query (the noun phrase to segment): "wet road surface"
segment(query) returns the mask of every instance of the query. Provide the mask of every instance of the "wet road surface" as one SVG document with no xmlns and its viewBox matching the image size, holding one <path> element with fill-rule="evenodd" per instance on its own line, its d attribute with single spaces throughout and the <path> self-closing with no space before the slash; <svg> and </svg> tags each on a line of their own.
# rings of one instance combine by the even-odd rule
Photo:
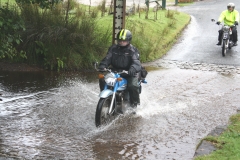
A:
<svg viewBox="0 0 240 160">
<path fill-rule="evenodd" d="M 200 139 L 207 135 L 215 126 L 227 124 L 229 116 L 235 113 L 239 103 L 240 89 L 239 74 L 234 74 L 223 75 L 217 72 L 189 70 L 174 68 L 151 71 L 148 76 L 148 84 L 143 86 L 143 91 L 141 95 L 141 105 L 138 107 L 136 115 L 128 114 L 121 116 L 112 123 L 102 128 L 96 128 L 94 122 L 95 110 L 98 99 L 98 88 L 97 79 L 91 81 L 77 77 L 75 78 L 65 78 L 57 76 L 42 78 L 41 82 L 33 81 L 29 82 L 26 80 L 3 83 L 6 79 L 6 75 L 1 75 L 2 100 L 0 103 L 0 124 L 1 130 L 0 152 L 2 156 L 32 159 L 139 159 L 190 159 L 194 156 L 195 148 Z M 62 83 L 52 86 L 44 82 L 50 82 L 53 81 L 60 81 L 68 83 Z M 7 78 L 14 78 L 15 74 L 8 74 Z M 40 90 L 34 88 L 40 84 Z"/>
</svg>

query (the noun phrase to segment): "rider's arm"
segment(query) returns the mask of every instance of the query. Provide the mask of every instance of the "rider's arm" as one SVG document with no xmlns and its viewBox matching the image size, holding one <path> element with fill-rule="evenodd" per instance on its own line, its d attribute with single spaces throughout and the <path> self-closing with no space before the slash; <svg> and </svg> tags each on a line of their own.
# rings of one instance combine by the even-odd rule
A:
<svg viewBox="0 0 240 160">
<path fill-rule="evenodd" d="M 239 20 L 239 12 L 235 10 L 235 21 L 239 22 L 240 18 Z"/>
<path fill-rule="evenodd" d="M 137 49 L 135 49 L 132 55 L 132 65 L 131 66 L 135 68 L 136 72 L 140 72 L 142 68 L 141 69 L 141 64 L 139 58 L 139 53 Z"/>
<path fill-rule="evenodd" d="M 130 43 L 131 50 L 136 53 L 138 60 L 140 60 L 140 53 L 136 47 L 135 47 L 131 44 Z"/>
<path fill-rule="evenodd" d="M 109 47 L 106 57 L 100 62 L 99 66 L 104 66 L 104 68 L 106 68 L 110 65 L 112 60 L 111 61 L 112 57 L 112 50 L 113 46 Z"/>
<path fill-rule="evenodd" d="M 218 19 L 219 22 L 222 22 L 224 20 L 225 16 L 225 11 L 223 11 L 220 15 Z"/>
</svg>

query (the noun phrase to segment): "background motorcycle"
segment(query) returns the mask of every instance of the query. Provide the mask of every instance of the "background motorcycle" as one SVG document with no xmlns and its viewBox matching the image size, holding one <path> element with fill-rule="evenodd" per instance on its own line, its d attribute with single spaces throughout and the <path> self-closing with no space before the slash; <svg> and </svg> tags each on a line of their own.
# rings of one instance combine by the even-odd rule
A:
<svg viewBox="0 0 240 160">
<path fill-rule="evenodd" d="M 129 95 L 127 89 L 127 80 L 120 75 L 126 74 L 124 75 L 128 75 L 128 71 L 124 71 L 124 70 L 120 72 L 113 71 L 110 69 L 106 69 L 105 72 L 109 72 L 105 75 L 103 74 L 99 74 L 99 79 L 104 78 L 105 83 L 104 90 L 101 91 L 99 95 L 100 98 L 97 105 L 95 116 L 95 123 L 96 127 L 106 124 L 110 122 L 114 119 L 120 114 L 124 114 L 127 110 L 127 106 L 129 106 Z M 141 83 L 147 83 L 144 78 L 139 81 L 139 94 L 141 91 Z M 95 64 L 95 68 L 98 72 L 99 71 L 96 66 L 96 62 Z"/>
<path fill-rule="evenodd" d="M 235 25 L 231 26 L 226 26 L 228 25 L 221 24 L 222 28 L 221 29 L 223 32 L 221 39 L 222 55 L 222 56 L 226 56 L 227 49 L 228 50 L 230 50 L 234 45 L 232 39 L 232 27 L 236 27 Z M 211 19 L 212 22 L 215 22 L 215 19 Z"/>
<path fill-rule="evenodd" d="M 230 26 L 222 25 L 222 32 L 223 30 L 222 39 L 222 45 L 221 43 L 222 51 L 222 56 L 226 56 L 226 53 L 228 49 L 230 50 L 234 45 L 233 46 L 232 35 L 232 27 L 235 27 L 235 24 L 234 26 Z"/>
</svg>

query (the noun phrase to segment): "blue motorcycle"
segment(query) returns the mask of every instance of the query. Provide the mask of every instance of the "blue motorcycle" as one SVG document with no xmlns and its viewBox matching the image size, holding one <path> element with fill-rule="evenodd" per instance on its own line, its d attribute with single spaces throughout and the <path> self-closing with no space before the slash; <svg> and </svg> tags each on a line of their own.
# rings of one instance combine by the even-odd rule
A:
<svg viewBox="0 0 240 160">
<path fill-rule="evenodd" d="M 96 127 L 106 124 L 110 122 L 115 119 L 118 115 L 123 114 L 126 112 L 128 104 L 129 104 L 129 97 L 127 89 L 127 80 L 120 75 L 126 74 L 124 75 L 128 74 L 128 71 L 122 71 L 120 72 L 110 70 L 112 69 L 107 69 L 104 71 L 108 73 L 106 74 L 99 74 L 99 79 L 104 79 L 105 83 L 104 89 L 100 92 L 99 96 L 100 98 L 97 105 L 95 117 L 95 123 Z M 141 83 L 147 83 L 144 79 L 140 79 L 139 84 L 139 94 L 141 91 Z M 96 65 L 95 63 L 95 67 L 96 69 Z"/>
</svg>

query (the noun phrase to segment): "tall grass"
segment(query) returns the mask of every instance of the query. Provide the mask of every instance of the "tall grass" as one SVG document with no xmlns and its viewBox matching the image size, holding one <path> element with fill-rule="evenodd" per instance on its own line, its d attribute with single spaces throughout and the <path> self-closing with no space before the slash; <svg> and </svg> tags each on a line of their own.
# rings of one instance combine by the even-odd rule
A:
<svg viewBox="0 0 240 160">
<path fill-rule="evenodd" d="M 85 13 L 85 9 L 78 8 L 74 11 L 75 10 L 70 10 L 62 4 L 57 4 L 52 10 L 46 9 L 39 9 L 38 5 L 21 5 L 21 15 L 26 25 L 26 31 L 21 34 L 23 42 L 20 48 L 26 51 L 28 58 L 26 62 L 39 65 L 47 69 L 54 70 L 58 69 L 72 70 L 77 69 L 88 68 L 92 61 L 99 58 L 99 53 L 103 53 L 106 49 L 109 44 L 103 43 L 110 39 L 110 32 L 106 30 L 103 32 L 99 30 L 96 21 L 95 16 L 92 11 L 91 15 Z M 78 14 L 71 14 L 73 11 Z"/>
</svg>

